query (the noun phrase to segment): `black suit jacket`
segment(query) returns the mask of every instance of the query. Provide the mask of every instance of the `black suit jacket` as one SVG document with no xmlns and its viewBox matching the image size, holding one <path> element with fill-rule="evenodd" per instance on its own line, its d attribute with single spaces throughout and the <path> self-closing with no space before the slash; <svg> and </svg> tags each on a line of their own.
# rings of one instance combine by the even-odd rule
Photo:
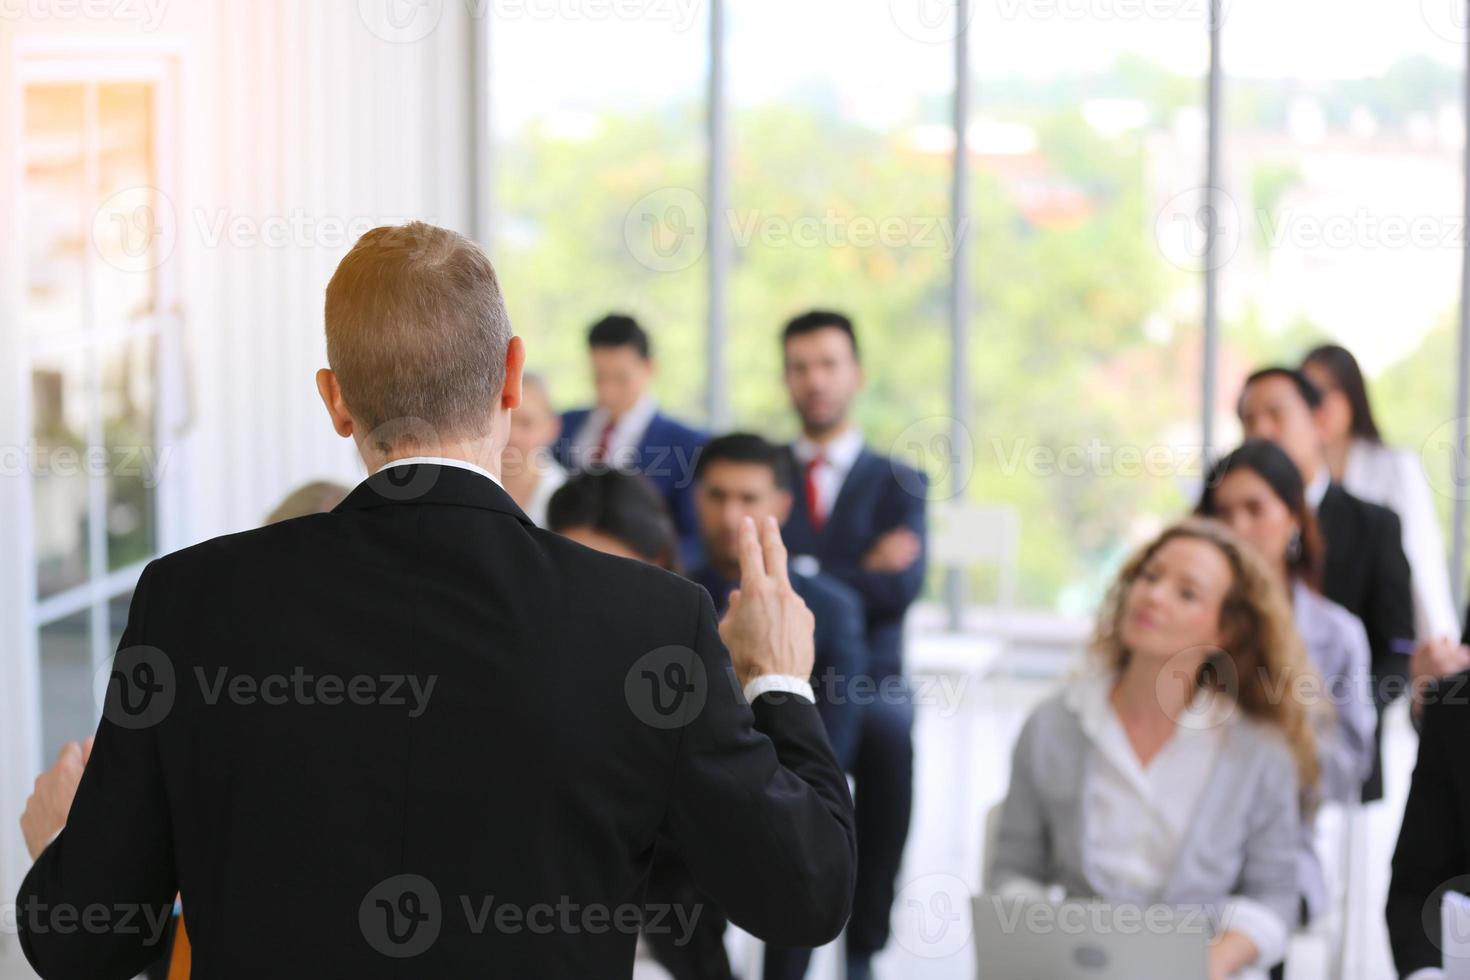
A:
<svg viewBox="0 0 1470 980">
<path fill-rule="evenodd" d="M 1386 914 L 1394 960 L 1400 975 L 1407 976 L 1419 968 L 1442 965 L 1440 903 L 1444 889 L 1470 893 L 1470 768 L 1464 764 L 1464 748 L 1470 744 L 1470 673 L 1462 673 L 1440 681 L 1435 698 L 1424 710 L 1418 757 L 1394 857 Z"/>
<path fill-rule="evenodd" d="M 145 929 L 127 932 L 183 898 L 197 977 L 629 977 L 652 845 L 662 834 L 677 844 L 700 890 L 740 926 L 775 943 L 816 945 L 836 937 L 848 916 L 856 863 L 851 800 L 814 706 L 794 698 L 742 700 L 705 590 L 652 566 L 600 554 L 533 526 L 503 489 L 459 467 L 396 467 L 364 481 L 336 511 L 213 540 L 150 563 L 139 581 L 96 741 L 65 830 L 31 869 L 19 896 L 20 937 L 29 960 L 44 978 L 130 978 L 158 954 Z M 65 929 L 55 912 L 99 907 L 92 929 Z"/>
<path fill-rule="evenodd" d="M 1408 650 L 1414 640 L 1414 622 L 1409 565 L 1402 547 L 1400 519 L 1392 510 L 1358 499 L 1336 484 L 1331 484 L 1317 509 L 1317 520 L 1327 547 L 1322 582 L 1324 595 L 1359 617 L 1369 638 L 1374 697 L 1380 720 L 1385 706 L 1406 689 L 1408 673 Z M 1373 770 L 1363 789 L 1365 802 L 1382 798 L 1381 751 L 1376 748 Z M 1374 737 L 1381 744 L 1381 733 Z"/>
</svg>

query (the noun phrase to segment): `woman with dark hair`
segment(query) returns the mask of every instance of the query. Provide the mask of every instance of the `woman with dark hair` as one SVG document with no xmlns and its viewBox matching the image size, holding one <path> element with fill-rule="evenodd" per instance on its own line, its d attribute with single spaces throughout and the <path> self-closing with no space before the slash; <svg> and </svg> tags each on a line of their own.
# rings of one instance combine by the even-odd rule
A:
<svg viewBox="0 0 1470 980">
<path fill-rule="evenodd" d="M 1318 755 L 1307 711 L 1299 699 L 1277 696 L 1312 676 L 1279 581 L 1255 552 L 1218 522 L 1190 519 L 1169 527 L 1125 563 L 1101 608 L 1087 669 L 1030 714 L 1017 743 L 985 891 L 997 898 L 1045 901 L 1052 885 L 1074 900 L 1099 899 L 1119 910 L 1187 907 L 1215 927 L 1209 951 L 1209 978 L 1256 977 L 1282 959 L 1299 907 L 1297 852 L 1303 805 L 1310 811 L 1318 782 Z"/>
<path fill-rule="evenodd" d="M 1452 640 L 1460 637 L 1460 624 L 1448 577 L 1448 564 L 1430 488 L 1417 454 L 1384 444 L 1371 408 L 1364 377 L 1352 353 L 1338 345 L 1323 345 L 1308 352 L 1300 369 L 1322 393 L 1322 403 L 1315 412 L 1332 479 L 1358 498 L 1393 509 L 1400 517 L 1404 551 L 1411 567 L 1411 582 L 1415 611 L 1416 637 L 1420 644 L 1433 640 Z"/>
<path fill-rule="evenodd" d="M 1293 619 L 1309 658 L 1321 676 L 1324 692 L 1302 692 L 1336 709 L 1314 712 L 1324 798 L 1346 803 L 1356 802 L 1373 763 L 1376 718 L 1369 684 L 1369 644 L 1363 625 L 1354 615 L 1317 592 L 1323 549 L 1314 516 L 1307 504 L 1301 474 L 1285 451 L 1268 440 L 1250 440 L 1214 464 L 1209 473 L 1196 513 L 1225 522 L 1263 558 L 1290 598 Z M 1326 903 L 1325 881 L 1315 848 L 1312 821 L 1303 825 L 1299 865 L 1305 919 L 1314 918 Z"/>
<path fill-rule="evenodd" d="M 584 545 L 608 554 L 637 559 L 678 573 L 678 541 L 673 522 L 657 489 L 645 478 L 634 473 L 611 469 L 604 471 L 578 473 L 555 491 L 547 506 L 547 522 L 550 529 Z"/>
</svg>

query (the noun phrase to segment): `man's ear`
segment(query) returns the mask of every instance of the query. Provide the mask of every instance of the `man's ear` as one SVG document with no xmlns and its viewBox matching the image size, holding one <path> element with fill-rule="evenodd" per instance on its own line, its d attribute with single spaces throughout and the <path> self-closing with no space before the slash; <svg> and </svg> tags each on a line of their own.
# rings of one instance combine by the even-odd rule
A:
<svg viewBox="0 0 1470 980">
<path fill-rule="evenodd" d="M 316 374 L 316 382 L 319 394 L 332 422 L 334 429 L 339 436 L 346 437 L 352 436 L 354 431 L 353 419 L 342 397 L 340 386 L 334 372 L 328 368 L 321 368 Z"/>
<path fill-rule="evenodd" d="M 512 336 L 507 347 L 504 366 L 504 380 L 499 406 L 508 410 L 513 410 L 521 405 L 522 397 L 522 377 L 525 361 L 524 343 L 519 336 Z"/>
<path fill-rule="evenodd" d="M 773 512 L 779 525 L 786 525 L 793 501 L 791 492 L 784 490 L 779 490 L 776 496 Z"/>
</svg>

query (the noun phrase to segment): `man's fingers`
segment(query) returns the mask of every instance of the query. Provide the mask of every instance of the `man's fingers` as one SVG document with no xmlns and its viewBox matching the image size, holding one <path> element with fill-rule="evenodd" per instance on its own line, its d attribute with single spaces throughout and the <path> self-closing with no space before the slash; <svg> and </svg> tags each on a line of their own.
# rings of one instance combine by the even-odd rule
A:
<svg viewBox="0 0 1470 980">
<path fill-rule="evenodd" d="M 82 761 L 84 766 L 89 762 L 90 756 L 93 748 L 95 736 L 89 736 L 82 742 Z"/>
<path fill-rule="evenodd" d="M 761 534 L 761 542 L 766 574 L 779 584 L 789 584 L 787 569 L 787 552 L 780 534 L 779 526 L 774 516 L 767 516 Z"/>
<path fill-rule="evenodd" d="M 57 766 L 67 763 L 80 763 L 82 760 L 82 754 L 80 746 L 75 741 L 69 741 L 63 746 L 58 755 L 57 760 Z"/>
<path fill-rule="evenodd" d="M 738 551 L 742 588 L 749 589 L 756 586 L 766 575 L 760 540 L 753 519 L 748 516 L 742 519 L 738 534 Z"/>
</svg>

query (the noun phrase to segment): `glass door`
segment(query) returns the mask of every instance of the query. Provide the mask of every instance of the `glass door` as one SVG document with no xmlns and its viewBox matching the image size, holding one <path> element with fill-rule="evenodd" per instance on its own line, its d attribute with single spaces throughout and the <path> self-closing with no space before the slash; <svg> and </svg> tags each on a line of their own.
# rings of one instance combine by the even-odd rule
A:
<svg viewBox="0 0 1470 980">
<path fill-rule="evenodd" d="M 64 742 L 93 732 L 99 714 L 92 695 L 94 671 L 113 653 L 125 623 L 131 591 L 144 564 L 165 549 L 166 509 L 159 505 L 171 480 L 169 443 L 178 426 L 160 392 L 160 367 L 178 338 L 172 317 L 178 291 L 172 257 L 177 227 L 169 195 L 172 74 L 167 59 L 89 57 L 84 60 L 38 59 L 20 64 L 22 114 L 20 213 L 24 263 L 21 321 L 26 353 L 16 381 L 29 388 L 32 522 L 36 588 L 32 608 L 38 649 L 43 760 L 49 763 Z"/>
</svg>

